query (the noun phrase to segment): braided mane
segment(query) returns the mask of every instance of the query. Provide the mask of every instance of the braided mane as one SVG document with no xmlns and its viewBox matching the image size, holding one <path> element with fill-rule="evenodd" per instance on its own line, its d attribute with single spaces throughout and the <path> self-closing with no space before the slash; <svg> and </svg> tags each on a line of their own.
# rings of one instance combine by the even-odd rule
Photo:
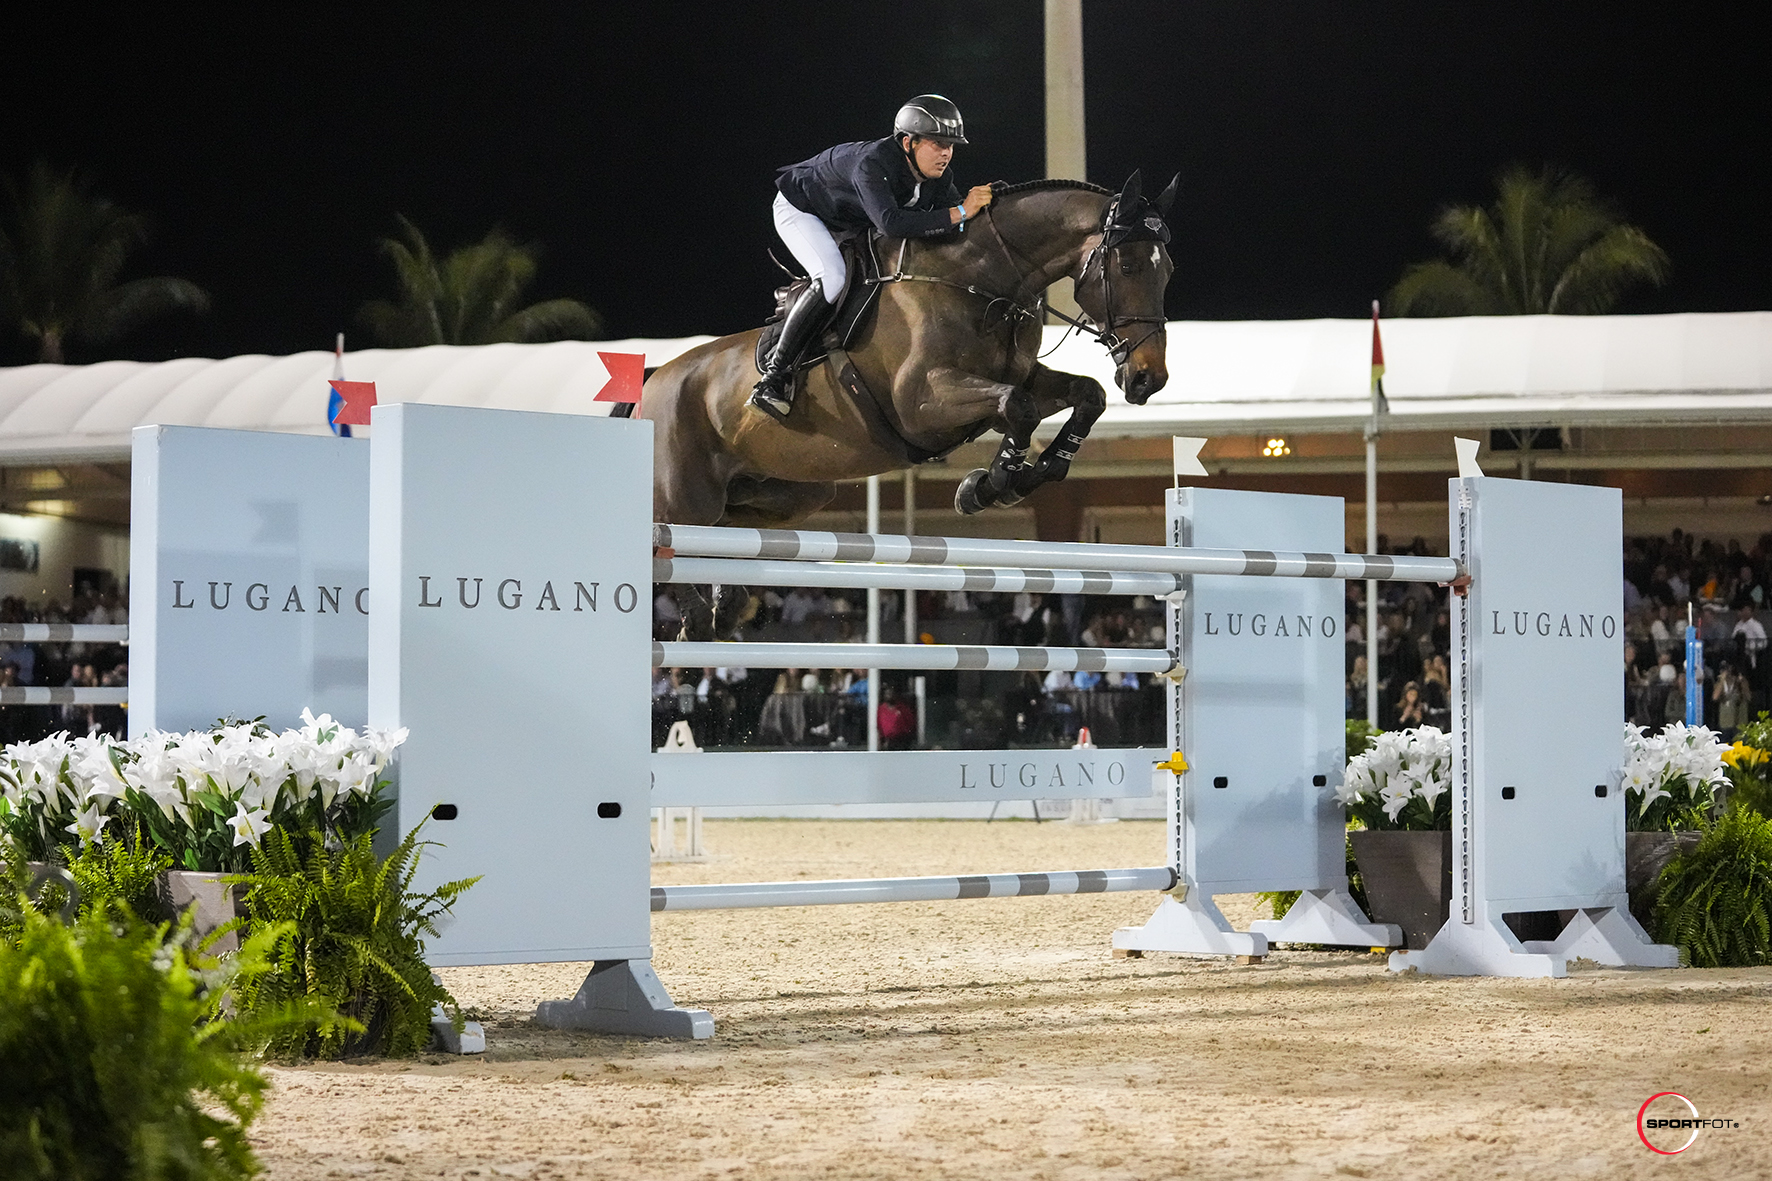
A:
<svg viewBox="0 0 1772 1181">
<path fill-rule="evenodd" d="M 1012 184 L 996 184 L 992 186 L 994 194 L 998 196 L 1007 196 L 1025 192 L 1056 190 L 1070 190 L 1112 196 L 1115 191 L 1083 181 L 1053 178 L 1026 181 Z"/>
</svg>

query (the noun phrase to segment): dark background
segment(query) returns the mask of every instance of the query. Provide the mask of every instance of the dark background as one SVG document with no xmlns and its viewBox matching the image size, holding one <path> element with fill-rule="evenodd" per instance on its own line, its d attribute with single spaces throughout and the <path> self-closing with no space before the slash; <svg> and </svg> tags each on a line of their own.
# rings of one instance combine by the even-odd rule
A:
<svg viewBox="0 0 1772 1181">
<path fill-rule="evenodd" d="M 973 144 L 956 156 L 960 182 L 1027 179 L 1043 173 L 1042 6 L 1034 0 L 944 0 L 934 3 L 371 6 L 333 13 L 316 6 L 40 6 L 4 17 L 5 69 L 0 72 L 0 172 L 17 177 L 34 158 L 82 168 L 100 192 L 154 217 L 156 237 L 125 274 L 178 273 L 209 288 L 216 306 L 205 320 L 152 329 L 107 352 L 145 358 L 326 349 L 339 328 L 367 347 L 351 316 L 360 302 L 392 291 L 374 242 L 404 212 L 444 251 L 500 225 L 544 250 L 533 298 L 575 295 L 604 313 L 614 336 L 731 332 L 760 322 L 769 310 L 772 170 L 838 141 L 885 135 L 898 103 L 921 90 L 944 92 L 961 104 Z M 1360 317 L 1408 263 L 1433 254 L 1426 226 L 1442 203 L 1486 201 L 1494 172 L 1507 161 L 1556 162 L 1584 173 L 1673 256 L 1673 282 L 1627 300 L 1621 312 L 1742 310 L 1772 308 L 1772 225 L 1762 180 L 1769 139 L 1765 39 L 1746 7 L 1357 3 L 1085 2 L 1089 179 L 1116 185 L 1136 166 L 1158 182 L 1181 171 L 1169 313 L 1178 318 Z M 21 341 L 7 335 L 0 362 L 29 360 Z"/>
</svg>

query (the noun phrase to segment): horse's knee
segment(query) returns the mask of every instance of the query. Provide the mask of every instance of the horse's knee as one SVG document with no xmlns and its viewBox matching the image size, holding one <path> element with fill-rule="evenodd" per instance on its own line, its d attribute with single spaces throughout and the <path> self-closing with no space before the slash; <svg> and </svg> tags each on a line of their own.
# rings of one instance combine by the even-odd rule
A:
<svg viewBox="0 0 1772 1181">
<path fill-rule="evenodd" d="M 1037 428 L 1040 418 L 1037 401 L 1031 392 L 1017 386 L 1009 390 L 1000 398 L 999 413 L 1008 429 L 1006 433 L 1018 438 L 1025 438 Z"/>
<path fill-rule="evenodd" d="M 1070 402 L 1075 409 L 1087 412 L 1099 413 L 1105 410 L 1107 403 L 1106 389 L 1096 380 L 1085 376 L 1078 376 L 1073 378 L 1070 384 Z"/>
</svg>

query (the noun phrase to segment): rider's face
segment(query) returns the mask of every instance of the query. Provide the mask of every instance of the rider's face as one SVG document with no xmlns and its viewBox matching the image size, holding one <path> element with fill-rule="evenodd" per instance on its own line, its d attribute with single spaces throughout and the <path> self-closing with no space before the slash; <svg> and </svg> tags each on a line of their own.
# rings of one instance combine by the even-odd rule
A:
<svg viewBox="0 0 1772 1181">
<path fill-rule="evenodd" d="M 917 170 L 924 179 L 935 179 L 945 172 L 953 156 L 954 144 L 924 137 L 912 137 L 910 151 Z"/>
</svg>

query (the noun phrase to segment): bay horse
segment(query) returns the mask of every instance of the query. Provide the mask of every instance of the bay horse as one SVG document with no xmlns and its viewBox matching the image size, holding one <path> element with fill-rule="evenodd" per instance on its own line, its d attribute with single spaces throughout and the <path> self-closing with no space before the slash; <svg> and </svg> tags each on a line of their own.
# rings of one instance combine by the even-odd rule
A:
<svg viewBox="0 0 1772 1181">
<path fill-rule="evenodd" d="M 700 346 L 661 366 L 643 386 L 639 414 L 655 423 L 654 520 L 672 523 L 790 528 L 831 501 L 836 482 L 899 470 L 938 457 L 994 428 L 1004 437 L 991 466 L 966 475 L 955 496 L 961 514 L 1017 503 L 1042 484 L 1063 479 L 1085 437 L 1106 406 L 1106 393 L 1095 379 L 1054 371 L 1039 363 L 1046 288 L 1069 275 L 1085 319 L 1071 323 L 1100 340 L 1116 360 L 1115 380 L 1130 404 L 1141 405 L 1167 383 L 1164 292 L 1173 272 L 1165 220 L 1176 192 L 1175 180 L 1154 202 L 1144 199 L 1137 171 L 1118 192 L 1077 181 L 1045 180 L 994 186 L 993 203 L 955 241 L 882 239 L 869 245 L 879 266 L 878 308 L 847 351 L 843 379 L 826 363 L 807 370 L 786 425 L 745 404 L 758 373 L 753 359 L 761 330 L 730 335 Z M 1039 422 L 1065 408 L 1072 412 L 1057 436 L 1031 464 L 1026 457 Z"/>
</svg>

